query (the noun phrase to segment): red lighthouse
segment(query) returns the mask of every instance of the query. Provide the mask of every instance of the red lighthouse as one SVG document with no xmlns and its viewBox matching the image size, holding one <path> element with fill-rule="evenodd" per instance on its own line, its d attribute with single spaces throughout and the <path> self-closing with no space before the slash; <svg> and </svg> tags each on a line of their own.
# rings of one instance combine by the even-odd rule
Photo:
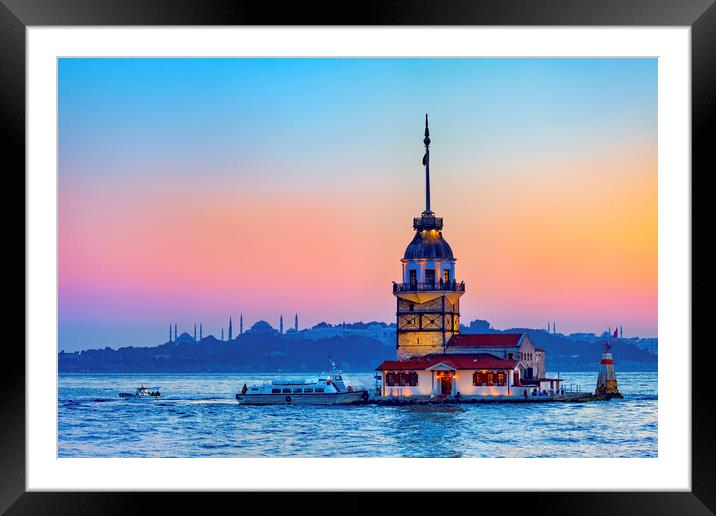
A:
<svg viewBox="0 0 716 516">
<path fill-rule="evenodd" d="M 597 384 L 595 391 L 595 395 L 610 398 L 616 397 L 620 398 L 624 397 L 619 393 L 616 376 L 614 370 L 614 363 L 611 352 L 611 346 L 609 342 L 605 342 L 605 348 L 602 354 L 600 364 L 600 369 L 598 377 Z"/>
</svg>

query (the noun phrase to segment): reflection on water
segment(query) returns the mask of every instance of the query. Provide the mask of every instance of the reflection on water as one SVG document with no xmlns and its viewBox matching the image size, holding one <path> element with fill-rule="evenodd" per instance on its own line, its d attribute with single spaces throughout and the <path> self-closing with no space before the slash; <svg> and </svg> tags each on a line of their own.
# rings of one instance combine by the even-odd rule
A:
<svg viewBox="0 0 716 516">
<path fill-rule="evenodd" d="M 618 373 L 619 386 L 626 399 L 588 403 L 505 404 L 420 406 L 239 406 L 233 397 L 242 384 L 268 380 L 275 375 L 246 374 L 120 375 L 63 375 L 59 377 L 58 409 L 59 457 L 460 457 L 657 457 L 657 372 Z M 161 399 L 120 400 L 119 391 L 132 391 L 140 383 L 161 386 Z M 597 376 L 591 373 L 561 373 L 568 380 L 592 389 Z M 371 386 L 372 373 L 352 374 L 353 382 Z"/>
</svg>

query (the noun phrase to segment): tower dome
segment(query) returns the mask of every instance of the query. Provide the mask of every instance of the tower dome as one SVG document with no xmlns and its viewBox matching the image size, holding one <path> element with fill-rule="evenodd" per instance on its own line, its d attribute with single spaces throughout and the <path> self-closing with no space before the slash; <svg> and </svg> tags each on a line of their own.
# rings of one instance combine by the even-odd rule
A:
<svg viewBox="0 0 716 516">
<path fill-rule="evenodd" d="M 415 236 L 407 247 L 404 255 L 404 259 L 443 259 L 452 260 L 454 259 L 451 247 L 443 237 L 442 232 L 435 229 L 428 230 L 416 231 Z"/>
</svg>

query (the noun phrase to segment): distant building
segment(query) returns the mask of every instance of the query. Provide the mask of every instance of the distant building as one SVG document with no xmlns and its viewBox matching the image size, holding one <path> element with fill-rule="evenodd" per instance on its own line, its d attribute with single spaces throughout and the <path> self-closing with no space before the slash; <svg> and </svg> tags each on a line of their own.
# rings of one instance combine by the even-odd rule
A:
<svg viewBox="0 0 716 516">
<path fill-rule="evenodd" d="M 352 336 L 370 338 L 379 341 L 387 346 L 395 346 L 395 326 L 378 323 L 358 327 L 354 324 L 343 324 L 334 326 L 327 323 L 320 323 L 311 328 L 298 331 L 291 329 L 284 334 L 286 338 L 297 340 L 321 340 L 335 337 L 344 338 Z"/>
<path fill-rule="evenodd" d="M 246 334 L 259 334 L 268 335 L 273 334 L 277 335 L 280 333 L 275 329 L 267 322 L 263 320 L 259 320 L 251 326 L 250 330 L 247 330 Z"/>
<path fill-rule="evenodd" d="M 469 326 L 470 330 L 486 332 L 492 330 L 489 322 L 485 320 L 481 320 L 477 319 L 479 320 L 474 320 L 470 322 Z"/>
</svg>

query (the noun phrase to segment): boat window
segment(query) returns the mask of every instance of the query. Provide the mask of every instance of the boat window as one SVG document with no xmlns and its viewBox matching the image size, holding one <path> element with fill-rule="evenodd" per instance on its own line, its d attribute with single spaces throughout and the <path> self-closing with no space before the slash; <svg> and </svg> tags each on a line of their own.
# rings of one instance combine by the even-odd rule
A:
<svg viewBox="0 0 716 516">
<path fill-rule="evenodd" d="M 291 389 L 289 388 L 285 388 L 281 391 L 284 393 L 291 393 Z"/>
<path fill-rule="evenodd" d="M 302 393 L 303 391 L 303 389 L 301 388 L 294 388 L 293 391 L 295 393 Z"/>
<path fill-rule="evenodd" d="M 272 393 L 281 393 L 281 389 L 278 389 L 274 388 L 273 390 L 272 388 Z"/>
<path fill-rule="evenodd" d="M 317 388 L 316 387 L 315 392 L 320 393 L 324 392 L 324 388 Z"/>
<path fill-rule="evenodd" d="M 304 388 L 304 393 L 313 393 L 313 388 L 306 388 L 305 390 Z"/>
<path fill-rule="evenodd" d="M 335 379 L 338 380 L 342 380 L 342 377 L 340 376 L 336 376 Z"/>
</svg>

